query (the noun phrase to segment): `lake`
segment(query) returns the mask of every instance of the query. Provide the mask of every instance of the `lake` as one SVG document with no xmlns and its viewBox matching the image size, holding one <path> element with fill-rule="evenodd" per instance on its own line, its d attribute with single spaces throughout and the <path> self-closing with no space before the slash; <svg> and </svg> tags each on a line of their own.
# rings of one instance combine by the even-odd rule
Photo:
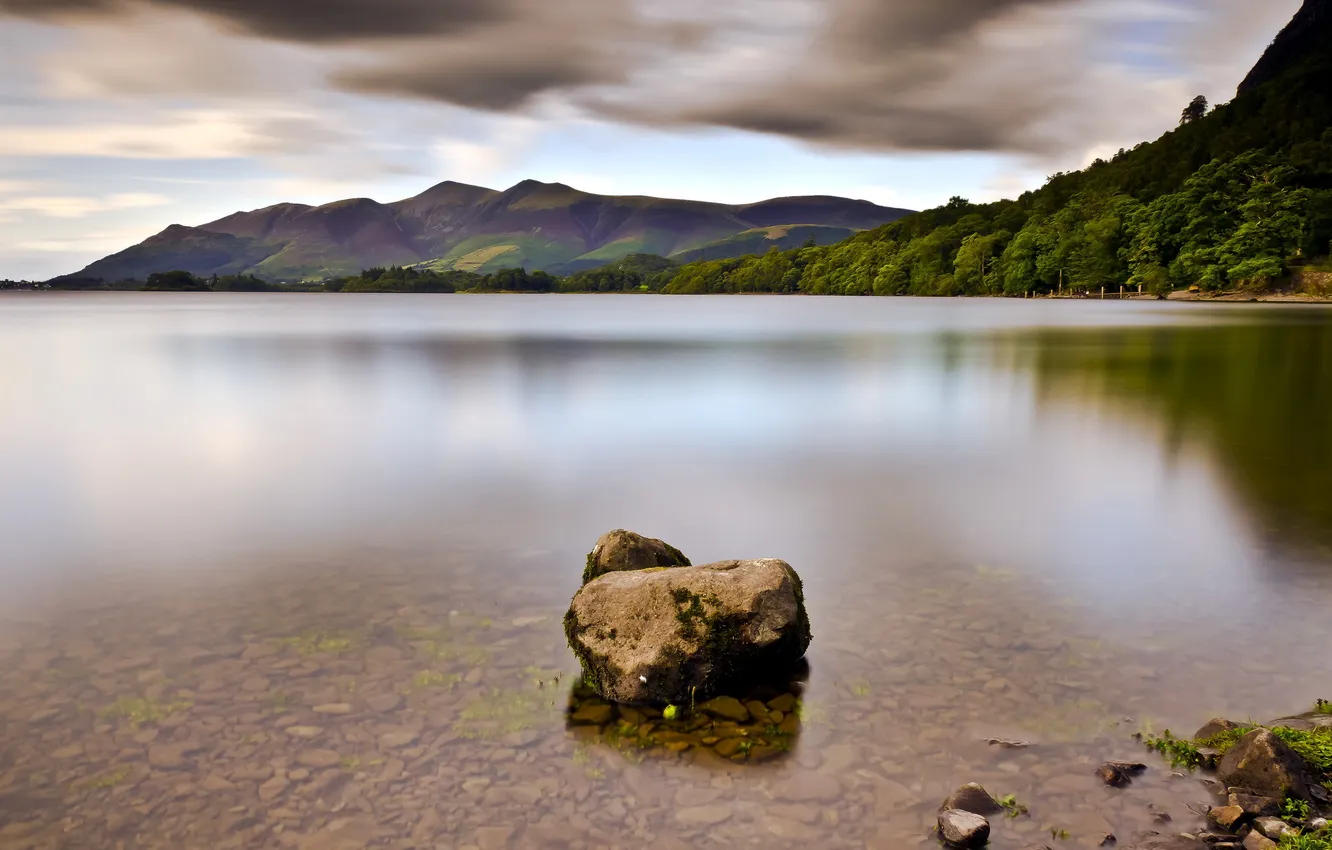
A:
<svg viewBox="0 0 1332 850">
<path fill-rule="evenodd" d="M 1029 816 L 996 820 L 992 847 L 1098 846 L 1106 834 L 1194 828 L 1207 793 L 1136 743 L 1133 732 L 1194 729 L 1216 714 L 1269 720 L 1332 695 L 1332 311 L 1322 307 L 1121 302 L 762 297 L 8 294 L 0 304 L 0 848 L 931 847 L 935 808 L 956 785 L 974 780 L 1029 807 Z M 734 558 L 782 557 L 803 576 L 814 635 L 791 734 L 763 758 L 722 757 L 709 745 L 658 746 L 624 714 L 598 726 L 574 723 L 567 712 L 578 676 L 560 624 L 590 548 L 601 533 L 620 526 L 665 539 L 698 563 Z M 1122 791 L 1103 786 L 1092 771 L 1107 759 L 1150 761 L 1150 772 Z"/>
</svg>

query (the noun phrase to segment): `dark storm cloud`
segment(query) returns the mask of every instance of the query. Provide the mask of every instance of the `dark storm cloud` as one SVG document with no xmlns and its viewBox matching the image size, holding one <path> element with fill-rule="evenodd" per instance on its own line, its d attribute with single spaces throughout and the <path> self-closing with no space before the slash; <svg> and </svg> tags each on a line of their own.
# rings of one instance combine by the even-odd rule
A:
<svg viewBox="0 0 1332 850">
<path fill-rule="evenodd" d="M 700 80 L 696 90 L 675 95 L 649 91 L 627 97 L 575 96 L 575 101 L 599 115 L 660 126 L 699 124 L 732 127 L 826 144 L 870 148 L 965 149 L 1018 148 L 1031 145 L 1017 136 L 1040 106 L 1012 102 L 1002 115 L 946 104 L 927 106 L 914 102 L 919 93 L 951 79 L 969 51 L 979 29 L 1014 10 L 1055 6 L 1072 0 L 810 0 L 804 5 L 816 7 L 821 24 L 813 33 L 792 26 L 787 35 L 810 51 L 806 70 L 791 78 L 756 86 L 730 86 L 726 80 Z M 510 6 L 511 17 L 416 53 L 381 56 L 373 66 L 336 74 L 335 82 L 352 90 L 429 99 L 497 111 L 513 110 L 545 92 L 569 92 L 579 87 L 619 83 L 631 78 L 650 56 L 663 65 L 686 68 L 711 46 L 720 51 L 739 35 L 720 17 L 652 24 L 628 14 L 626 0 L 576 0 L 562 5 L 562 13 L 577 8 L 578 26 L 570 26 L 531 7 Z M 752 3 L 780 28 L 781 5 Z M 1044 93 L 1028 89 L 1022 100 L 1039 99 Z M 1047 61 L 1032 54 L 1033 65 Z"/>
<path fill-rule="evenodd" d="M 833 4 L 835 10 L 834 21 L 839 40 L 862 45 L 880 45 L 886 47 L 898 47 L 936 43 L 971 31 L 983 22 L 1003 16 L 1018 7 L 1052 5 L 1067 0 L 901 0 L 885 2 L 873 0 L 841 0 Z"/>
<path fill-rule="evenodd" d="M 615 73 L 614 69 L 549 52 L 523 51 L 518 55 L 489 55 L 489 50 L 471 50 L 465 48 L 407 63 L 385 62 L 369 68 L 345 71 L 334 74 L 333 81 L 342 88 L 356 92 L 398 95 L 436 100 L 462 106 L 498 112 L 516 110 L 537 93 L 567 89 L 585 84 L 608 81 Z"/>
<path fill-rule="evenodd" d="M 1059 55 L 1037 49 L 1012 51 L 1001 57 L 983 43 L 985 33 L 1008 17 L 1078 5 L 1069 0 L 829 0 L 824 31 L 814 40 L 806 72 L 790 75 L 781 85 L 749 90 L 739 97 L 686 106 L 681 113 L 693 121 L 860 148 L 884 147 L 935 150 L 1036 150 L 1045 144 L 1028 133 L 1040 114 L 1057 107 L 1063 82 L 1077 77 L 1081 68 L 1059 69 L 1065 81 L 1051 77 Z M 1002 110 L 993 108 L 996 94 L 1004 99 Z M 1003 85 L 994 76 L 1001 75 L 1011 84 Z"/>
<path fill-rule="evenodd" d="M 869 113 L 852 101 L 839 108 L 824 92 L 812 92 L 794 98 L 789 90 L 784 95 L 767 102 L 732 104 L 685 113 L 692 121 L 827 144 L 868 149 L 885 146 L 906 149 L 990 150 L 1009 147 L 1002 122 L 989 122 L 947 112 L 887 106 Z"/>
<path fill-rule="evenodd" d="M 504 4 L 490 0 L 0 0 L 0 12 L 39 19 L 61 19 L 122 14 L 137 8 L 151 7 L 197 12 L 217 18 L 247 33 L 276 39 L 318 43 L 450 33 L 504 17 Z"/>
</svg>

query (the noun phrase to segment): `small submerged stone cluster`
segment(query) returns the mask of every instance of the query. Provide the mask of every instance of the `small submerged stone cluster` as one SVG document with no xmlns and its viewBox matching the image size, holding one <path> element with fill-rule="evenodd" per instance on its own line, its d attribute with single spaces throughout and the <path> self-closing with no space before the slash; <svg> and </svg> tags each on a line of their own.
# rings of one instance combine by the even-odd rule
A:
<svg viewBox="0 0 1332 850">
<path fill-rule="evenodd" d="M 789 563 L 774 559 L 720 562 L 696 566 L 670 544 L 621 529 L 603 535 L 588 556 L 582 584 L 565 617 L 566 636 L 584 671 L 570 698 L 569 724 L 596 727 L 607 737 L 672 752 L 703 748 L 732 761 L 763 761 L 788 751 L 799 729 L 799 692 L 793 681 L 811 639 L 801 580 Z"/>
<path fill-rule="evenodd" d="M 570 699 L 568 722 L 571 727 L 585 729 L 600 739 L 620 749 L 661 756 L 686 753 L 715 756 L 735 763 L 757 763 L 774 760 L 790 752 L 801 730 L 799 693 L 790 691 L 761 699 L 758 693 L 743 701 L 734 697 L 717 697 L 687 710 L 608 703 L 589 686 L 581 684 L 575 687 Z"/>
</svg>

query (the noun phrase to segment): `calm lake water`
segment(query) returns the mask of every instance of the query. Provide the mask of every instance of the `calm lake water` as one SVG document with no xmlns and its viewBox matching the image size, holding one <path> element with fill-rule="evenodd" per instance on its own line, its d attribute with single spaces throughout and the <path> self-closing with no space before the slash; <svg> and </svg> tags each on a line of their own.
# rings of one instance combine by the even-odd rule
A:
<svg viewBox="0 0 1332 850">
<path fill-rule="evenodd" d="M 929 847 L 936 806 L 957 784 L 976 780 L 1029 806 L 1030 817 L 997 820 L 992 847 L 1097 847 L 1106 834 L 1194 828 L 1204 788 L 1161 763 L 1124 791 L 1102 787 L 1092 770 L 1107 759 L 1147 760 L 1134 731 L 1194 728 L 1216 714 L 1263 719 L 1304 710 L 1332 692 L 1332 311 L 1319 307 L 1047 301 L 683 297 L 14 295 L 0 300 L 0 848 Z M 664 538 L 699 563 L 730 558 L 783 557 L 804 576 L 814 634 L 795 732 L 769 758 L 721 757 L 708 745 L 657 746 L 632 715 L 585 727 L 567 716 L 577 670 L 560 625 L 592 542 L 617 526 Z"/>
</svg>

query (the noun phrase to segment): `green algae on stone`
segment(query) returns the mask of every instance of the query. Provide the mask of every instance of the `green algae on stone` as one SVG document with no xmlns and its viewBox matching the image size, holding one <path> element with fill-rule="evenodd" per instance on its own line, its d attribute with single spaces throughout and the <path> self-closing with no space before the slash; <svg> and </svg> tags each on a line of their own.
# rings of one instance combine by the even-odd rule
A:
<svg viewBox="0 0 1332 850">
<path fill-rule="evenodd" d="M 174 714 L 191 708 L 194 704 L 187 700 L 178 700 L 163 702 L 140 697 L 123 697 L 102 711 L 102 717 L 109 719 L 125 719 L 133 728 L 145 724 L 157 724 Z"/>
<path fill-rule="evenodd" d="M 454 724 L 454 730 L 460 737 L 474 739 L 496 739 L 512 733 L 526 730 L 536 725 L 549 706 L 543 706 L 540 700 L 529 694 L 515 691 L 492 689 L 483 696 L 473 701 L 463 708 Z"/>
<path fill-rule="evenodd" d="M 308 656 L 318 654 L 339 654 L 347 651 L 353 647 L 353 638 L 345 633 L 320 631 L 308 631 L 298 635 L 278 639 L 279 643 L 287 647 L 293 648 L 300 656 Z"/>
<path fill-rule="evenodd" d="M 124 765 L 94 778 L 76 784 L 76 789 L 85 790 L 105 790 L 114 788 L 124 782 L 130 775 L 131 769 L 128 765 Z"/>
<path fill-rule="evenodd" d="M 451 689 L 461 681 L 462 677 L 456 674 L 446 674 L 435 671 L 422 671 L 413 678 L 412 685 L 415 689 L 440 688 Z"/>
</svg>

